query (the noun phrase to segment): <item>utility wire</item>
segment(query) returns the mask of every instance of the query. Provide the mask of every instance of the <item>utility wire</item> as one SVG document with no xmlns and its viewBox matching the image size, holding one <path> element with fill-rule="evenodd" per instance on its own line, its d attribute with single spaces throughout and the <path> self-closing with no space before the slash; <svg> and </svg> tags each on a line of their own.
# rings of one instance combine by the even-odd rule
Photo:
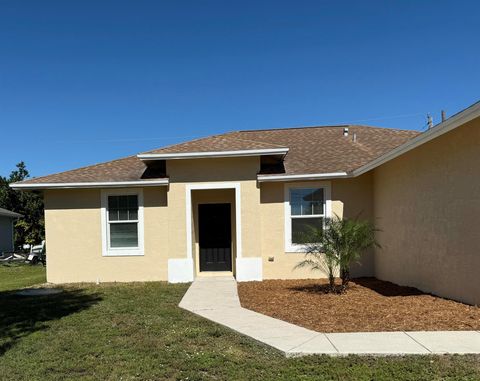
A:
<svg viewBox="0 0 480 381">
<path fill-rule="evenodd" d="M 425 113 L 413 113 L 411 114 L 404 114 L 392 116 L 377 117 L 373 118 L 355 120 L 346 122 L 336 123 L 339 124 L 349 124 L 361 122 L 366 122 L 370 121 L 383 120 L 397 119 L 410 117 L 419 116 L 425 116 Z"/>
<path fill-rule="evenodd" d="M 198 138 L 198 135 L 186 135 L 182 136 L 167 136 L 163 137 L 141 138 L 135 138 L 113 139 L 95 139 L 97 140 L 91 139 L 73 139 L 63 140 L 49 141 L 52 143 L 96 143 L 131 142 L 136 142 L 147 141 L 158 140 L 181 139 L 185 139 Z"/>
<path fill-rule="evenodd" d="M 56 141 L 49 140 L 49 143 L 55 144 L 64 143 L 79 143 L 83 144 L 94 143 L 126 143 L 131 142 L 154 141 L 177 139 L 189 139 L 202 137 L 199 135 L 183 135 L 181 136 L 175 136 L 153 137 L 149 138 L 143 137 L 122 138 L 118 139 L 81 139 L 55 140 Z M 417 116 L 425 116 L 425 113 L 413 113 L 411 114 L 403 114 L 391 116 L 387 116 L 364 119 L 353 120 L 341 122 L 337 122 L 333 123 L 334 125 L 353 124 L 363 122 L 404 118 L 412 117 Z M 315 124 L 318 125 L 333 125 L 331 123 Z M 292 126 L 290 127 L 280 127 L 283 128 L 294 128 L 300 126 Z M 425 125 L 421 127 L 422 131 L 426 125 Z"/>
</svg>

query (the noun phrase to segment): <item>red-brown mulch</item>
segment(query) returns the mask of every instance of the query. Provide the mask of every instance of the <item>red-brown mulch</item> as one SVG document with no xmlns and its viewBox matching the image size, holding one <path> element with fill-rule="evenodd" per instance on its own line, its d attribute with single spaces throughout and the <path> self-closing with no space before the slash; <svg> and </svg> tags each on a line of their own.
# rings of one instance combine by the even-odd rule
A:
<svg viewBox="0 0 480 381">
<path fill-rule="evenodd" d="M 238 284 L 239 297 L 243 307 L 320 332 L 352 332 L 442 330 L 480 330 L 480 308 L 426 294 L 414 288 L 405 287 L 371 278 L 359 278 L 352 281 L 348 290 L 342 294 L 325 293 L 326 280 L 268 280 L 260 282 L 246 282 Z"/>
</svg>

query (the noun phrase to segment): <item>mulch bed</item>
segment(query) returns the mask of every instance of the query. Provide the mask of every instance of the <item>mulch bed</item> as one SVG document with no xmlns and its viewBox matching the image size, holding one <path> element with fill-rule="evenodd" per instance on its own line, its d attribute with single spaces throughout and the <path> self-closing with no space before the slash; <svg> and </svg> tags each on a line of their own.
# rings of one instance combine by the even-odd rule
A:
<svg viewBox="0 0 480 381">
<path fill-rule="evenodd" d="M 342 294 L 325 293 L 326 280 L 268 280 L 260 282 L 243 282 L 238 284 L 239 297 L 243 307 L 320 332 L 364 332 L 397 331 L 480 330 L 480 308 L 426 294 L 414 288 L 405 287 L 371 278 L 357 278 L 352 281 L 348 290 Z"/>
</svg>

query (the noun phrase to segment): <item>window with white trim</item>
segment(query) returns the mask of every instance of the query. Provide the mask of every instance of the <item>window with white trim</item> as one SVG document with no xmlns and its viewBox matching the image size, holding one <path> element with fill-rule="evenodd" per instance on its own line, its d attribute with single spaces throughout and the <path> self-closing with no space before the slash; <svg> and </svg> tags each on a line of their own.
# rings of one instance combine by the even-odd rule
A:
<svg viewBox="0 0 480 381">
<path fill-rule="evenodd" d="M 109 248 L 138 248 L 138 195 L 110 195 L 108 198 L 108 211 L 107 218 L 109 234 L 108 240 Z"/>
<path fill-rule="evenodd" d="M 102 191 L 102 219 L 103 255 L 109 256 L 136 255 L 143 255 L 143 194 L 142 190 L 131 190 L 127 189 L 123 190 L 106 190 Z"/>
<path fill-rule="evenodd" d="M 292 244 L 300 244 L 303 234 L 308 232 L 309 227 L 318 228 L 323 228 L 323 224 L 325 215 L 324 188 L 295 188 L 290 190 L 290 205 L 291 211 L 290 215 L 291 221 L 291 240 Z"/>
<path fill-rule="evenodd" d="M 286 187 L 285 192 L 286 199 L 285 208 L 285 250 L 288 252 L 301 252 L 304 248 L 304 233 L 308 232 L 310 227 L 323 229 L 325 219 L 329 214 L 330 191 L 328 186 L 317 186 L 313 184 L 306 184 L 304 185 L 290 185 Z"/>
</svg>

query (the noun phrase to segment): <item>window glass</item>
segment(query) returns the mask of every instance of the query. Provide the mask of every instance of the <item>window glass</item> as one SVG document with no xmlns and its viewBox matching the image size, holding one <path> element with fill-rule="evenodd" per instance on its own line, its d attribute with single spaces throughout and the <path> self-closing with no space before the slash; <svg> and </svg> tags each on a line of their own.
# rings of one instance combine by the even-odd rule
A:
<svg viewBox="0 0 480 381">
<path fill-rule="evenodd" d="M 310 243 L 305 241 L 305 237 L 304 239 L 305 233 L 309 232 L 311 228 L 322 229 L 323 227 L 323 218 L 319 217 L 319 218 L 291 218 L 292 230 L 292 244 Z"/>
<path fill-rule="evenodd" d="M 138 234 L 137 223 L 114 223 L 110 225 L 110 247 L 114 248 L 125 247 L 138 247 Z"/>
<path fill-rule="evenodd" d="M 108 209 L 109 221 L 121 221 L 138 220 L 138 199 L 137 195 L 130 195 L 126 196 L 108 196 Z"/>
<path fill-rule="evenodd" d="M 324 215 L 324 195 L 323 188 L 303 188 L 301 189 L 290 189 L 290 196 L 291 216 L 317 215 Z"/>
</svg>

